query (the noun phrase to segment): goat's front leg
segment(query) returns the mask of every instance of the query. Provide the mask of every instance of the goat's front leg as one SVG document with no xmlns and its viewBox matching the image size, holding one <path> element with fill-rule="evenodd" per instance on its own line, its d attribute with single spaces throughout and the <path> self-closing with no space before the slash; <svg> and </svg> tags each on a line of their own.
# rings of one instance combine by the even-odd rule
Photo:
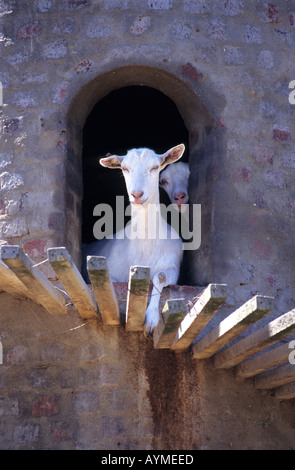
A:
<svg viewBox="0 0 295 470">
<path fill-rule="evenodd" d="M 144 330 L 145 335 L 151 335 L 154 329 L 157 325 L 159 320 L 159 304 L 162 291 L 165 286 L 176 284 L 178 276 L 178 270 L 172 268 L 157 272 L 152 279 L 153 285 L 150 302 L 146 311 Z"/>
</svg>

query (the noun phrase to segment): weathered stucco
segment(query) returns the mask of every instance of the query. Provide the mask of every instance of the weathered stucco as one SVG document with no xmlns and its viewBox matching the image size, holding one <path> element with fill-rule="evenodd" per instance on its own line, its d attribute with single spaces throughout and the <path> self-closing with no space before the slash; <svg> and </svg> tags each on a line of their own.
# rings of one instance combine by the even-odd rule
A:
<svg viewBox="0 0 295 470">
<path fill-rule="evenodd" d="M 294 448 L 294 407 L 291 401 L 280 402 L 271 397 L 269 392 L 255 389 L 252 381 L 241 383 L 236 380 L 233 371 L 215 371 L 210 361 L 197 361 L 192 359 L 190 352 L 179 353 L 163 350 L 155 350 L 151 340 L 145 339 L 141 333 L 129 333 L 121 326 L 104 327 L 95 319 L 83 322 L 76 312 L 63 315 L 51 315 L 32 301 L 15 299 L 7 294 L 1 294 L 1 336 L 4 346 L 4 364 L 0 368 L 0 380 L 1 394 L 0 407 L 1 417 L 0 432 L 2 449 L 119 449 L 127 450 L 146 449 L 290 449 Z"/>
<path fill-rule="evenodd" d="M 0 109 L 0 240 L 22 246 L 35 263 L 45 260 L 48 247 L 65 245 L 79 266 L 80 262 L 83 187 L 82 166 L 83 126 L 95 104 L 113 90 L 141 84 L 159 90 L 175 103 L 189 133 L 190 197 L 192 203 L 202 204 L 202 242 L 199 250 L 188 253 L 188 276 L 190 284 L 226 283 L 230 287 L 227 303 L 220 315 L 226 315 L 257 293 L 275 297 L 275 307 L 271 319 L 295 307 L 294 228 L 295 204 L 293 183 L 295 170 L 294 137 L 295 105 L 288 103 L 289 81 L 294 80 L 295 8 L 294 1 L 184 0 L 2 0 L 0 4 L 0 80 L 3 86 L 3 105 Z M 295 401 L 277 401 L 267 392 L 255 389 L 251 380 L 244 383 L 235 380 L 233 371 L 214 371 L 211 361 L 194 361 L 190 354 L 154 350 L 151 341 L 136 333 L 128 333 L 121 327 L 112 327 L 104 331 L 91 320 L 83 324 L 76 312 L 62 316 L 51 316 L 30 300 L 21 300 L 0 292 L 0 339 L 3 345 L 4 364 L 0 366 L 0 448 L 22 448 L 181 449 L 294 448 Z M 39 268 L 51 278 L 55 276 L 47 262 Z M 97 140 L 104 139 L 97 130 Z"/>
</svg>

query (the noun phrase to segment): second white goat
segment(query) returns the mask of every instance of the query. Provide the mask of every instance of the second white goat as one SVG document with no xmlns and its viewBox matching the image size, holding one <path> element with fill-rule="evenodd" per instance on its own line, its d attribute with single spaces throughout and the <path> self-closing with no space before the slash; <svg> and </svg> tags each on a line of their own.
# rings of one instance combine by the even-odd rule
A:
<svg viewBox="0 0 295 470">
<path fill-rule="evenodd" d="M 87 246 L 84 254 L 88 255 L 105 256 L 107 260 L 111 278 L 113 282 L 128 282 L 130 266 L 149 266 L 153 287 L 149 304 L 146 313 L 144 330 L 146 334 L 150 334 L 157 325 L 159 318 L 159 301 L 162 290 L 165 286 L 177 284 L 182 256 L 182 241 L 176 232 L 164 219 L 160 213 L 159 190 L 159 174 L 166 166 L 177 161 L 183 154 L 185 147 L 181 144 L 160 155 L 156 154 L 152 149 L 133 149 L 127 152 L 126 156 L 113 155 L 100 159 L 100 164 L 111 169 L 121 169 L 123 173 L 131 206 L 131 222 L 121 231 L 116 233 L 114 238 L 94 242 Z"/>
<path fill-rule="evenodd" d="M 181 162 L 177 162 L 176 164 L 170 165 L 161 172 L 159 181 L 159 185 L 165 190 L 169 197 L 171 202 L 176 204 L 180 211 L 182 205 L 188 203 L 189 196 L 188 195 L 189 163 Z"/>
</svg>

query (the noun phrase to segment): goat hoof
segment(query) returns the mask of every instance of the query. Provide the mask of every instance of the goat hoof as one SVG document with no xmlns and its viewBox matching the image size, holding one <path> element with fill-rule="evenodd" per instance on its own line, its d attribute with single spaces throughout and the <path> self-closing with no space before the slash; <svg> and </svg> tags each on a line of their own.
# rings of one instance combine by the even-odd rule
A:
<svg viewBox="0 0 295 470">
<path fill-rule="evenodd" d="M 151 308 L 150 305 L 148 309 L 147 309 L 144 327 L 144 332 L 145 336 L 151 336 L 158 323 L 159 319 L 158 309 Z"/>
<path fill-rule="evenodd" d="M 152 332 L 149 328 L 145 327 L 144 328 L 144 336 L 147 337 L 151 335 L 152 333 Z"/>
<path fill-rule="evenodd" d="M 144 327 L 144 335 L 145 337 L 152 336 L 154 328 L 152 325 L 145 324 Z"/>
</svg>

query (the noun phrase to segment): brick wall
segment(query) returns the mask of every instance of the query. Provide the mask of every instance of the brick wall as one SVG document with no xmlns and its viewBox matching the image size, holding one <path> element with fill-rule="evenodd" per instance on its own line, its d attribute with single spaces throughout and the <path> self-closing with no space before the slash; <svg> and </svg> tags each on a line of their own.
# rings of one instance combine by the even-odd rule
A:
<svg viewBox="0 0 295 470">
<path fill-rule="evenodd" d="M 288 103 L 288 83 L 294 79 L 293 55 L 295 38 L 294 22 L 295 8 L 292 2 L 243 2 L 239 0 L 61 0 L 36 0 L 24 3 L 16 0 L 2 0 L 0 4 L 0 43 L 1 53 L 0 80 L 3 86 L 3 105 L 1 109 L 0 162 L 0 239 L 23 246 L 35 262 L 45 260 L 47 247 L 66 246 L 76 261 L 80 262 L 82 183 L 82 132 L 85 121 L 95 103 L 115 88 L 141 84 L 159 89 L 176 103 L 190 134 L 191 201 L 202 204 L 202 241 L 200 249 L 189 256 L 189 274 L 191 283 L 226 282 L 230 288 L 229 305 L 235 305 L 257 293 L 274 296 L 276 301 L 275 316 L 294 307 L 294 195 L 293 184 L 295 168 L 294 147 L 294 127 L 295 106 Z M 146 378 L 138 378 L 139 395 L 133 395 L 129 387 L 101 389 L 93 377 L 102 376 L 101 361 L 117 370 L 117 360 L 109 359 L 109 348 L 98 364 L 82 357 L 89 344 L 104 344 L 104 337 L 87 327 L 81 338 L 81 346 L 64 344 L 62 340 L 44 338 L 36 331 L 34 340 L 29 336 L 29 343 L 16 341 L 17 322 L 24 307 L 16 304 L 13 316 L 9 316 L 9 348 L 4 341 L 5 363 L 1 370 L 3 397 L 0 408 L 6 424 L 1 430 L 3 447 L 73 446 L 88 447 L 93 428 L 97 430 L 98 438 L 89 445 L 115 445 L 116 435 L 124 435 L 124 446 L 150 446 L 156 429 L 152 426 L 150 402 L 143 414 L 137 410 L 140 444 L 132 440 L 127 411 L 115 412 L 124 395 L 132 408 L 141 407 L 146 393 Z M 85 379 L 70 372 L 74 366 L 69 351 L 76 355 L 78 365 L 87 363 L 86 370 L 93 368 L 95 376 Z M 115 401 L 114 415 L 105 415 L 104 407 L 108 400 Z M 16 377 L 25 392 L 11 392 Z M 6 294 L 0 294 L 6 316 L 9 310 Z M 103 420 L 86 420 L 87 413 L 101 416 Z M 131 356 L 128 352 L 124 365 L 130 369 Z M 67 419 L 72 411 L 76 417 L 73 421 Z M 46 264 L 41 270 L 52 275 Z M 43 354 L 58 355 L 46 359 Z M 200 445 L 196 435 L 195 445 Z"/>
</svg>

